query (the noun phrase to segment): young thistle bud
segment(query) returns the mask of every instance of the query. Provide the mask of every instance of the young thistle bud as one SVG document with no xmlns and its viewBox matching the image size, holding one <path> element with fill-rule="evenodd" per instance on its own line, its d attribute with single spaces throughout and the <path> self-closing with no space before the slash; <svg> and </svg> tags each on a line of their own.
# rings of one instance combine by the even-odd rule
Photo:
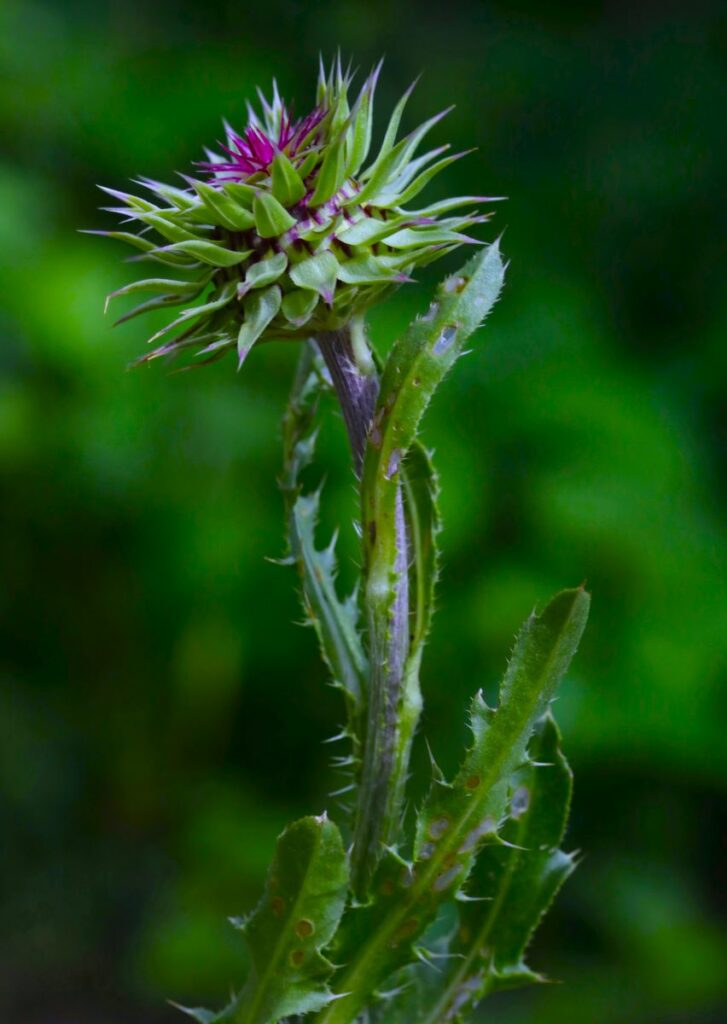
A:
<svg viewBox="0 0 727 1024">
<path fill-rule="evenodd" d="M 261 116 L 248 106 L 249 123 L 240 135 L 228 125 L 220 154 L 209 151 L 194 177 L 184 175 L 185 188 L 142 179 L 154 200 L 105 188 L 122 206 L 107 208 L 140 226 L 140 230 L 95 232 L 125 241 L 142 251 L 135 259 L 155 261 L 171 268 L 172 278 L 147 278 L 115 291 L 110 297 L 148 292 L 154 296 L 124 315 L 118 323 L 151 309 L 184 306 L 178 316 L 149 339 L 155 346 L 140 362 L 190 349 L 206 363 L 236 348 L 240 365 L 255 343 L 276 339 L 301 339 L 340 329 L 399 284 L 410 281 L 412 272 L 460 245 L 475 242 L 465 230 L 488 219 L 486 215 L 453 213 L 486 200 L 478 196 L 457 197 L 414 210 L 405 208 L 439 171 L 464 154 L 445 155 L 447 145 L 416 155 L 425 135 L 448 111 L 441 112 L 397 142 L 398 127 L 411 87 L 396 106 L 377 157 L 362 171 L 370 150 L 374 93 L 381 64 L 372 71 L 351 106 L 348 100 L 352 77 L 337 60 L 327 74 L 321 66 L 315 107 L 307 116 L 294 121 L 274 83 L 271 103 L 260 92 Z"/>
</svg>

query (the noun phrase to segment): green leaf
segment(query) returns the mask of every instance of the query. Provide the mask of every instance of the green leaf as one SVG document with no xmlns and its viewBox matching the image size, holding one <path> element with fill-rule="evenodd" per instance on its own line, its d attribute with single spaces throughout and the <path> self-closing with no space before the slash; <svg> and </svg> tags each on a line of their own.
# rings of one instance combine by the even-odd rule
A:
<svg viewBox="0 0 727 1024">
<path fill-rule="evenodd" d="M 452 197 L 435 202 L 423 208 L 406 211 L 406 216 L 411 218 L 426 217 L 436 217 L 442 214 L 463 206 L 469 206 L 481 204 L 487 202 L 497 201 L 496 197 L 472 196 L 461 196 L 459 197 Z"/>
<path fill-rule="evenodd" d="M 222 186 L 225 193 L 229 195 L 237 204 L 248 210 L 252 210 L 253 203 L 255 198 L 259 191 L 251 185 L 239 182 L 224 182 Z"/>
<path fill-rule="evenodd" d="M 312 149 L 302 160 L 297 167 L 297 172 L 304 181 L 316 166 L 320 159 L 320 151 L 316 149 Z M 301 146 L 306 146 L 304 141 Z M 313 129 L 311 134 L 317 129 Z"/>
<path fill-rule="evenodd" d="M 430 160 L 436 154 L 449 147 L 442 147 L 409 164 L 406 170 L 396 179 L 388 183 L 385 189 L 370 200 L 378 207 L 384 209 L 405 204 L 419 194 L 433 178 L 448 166 L 465 156 L 466 152 L 457 153 L 443 158 L 417 174 L 418 169 Z"/>
<path fill-rule="evenodd" d="M 470 1019 L 468 1014 L 484 996 L 501 989 L 543 980 L 522 961 L 527 944 L 563 883 L 575 868 L 574 857 L 559 850 L 567 822 L 572 785 L 572 774 L 560 748 L 560 737 L 554 720 L 548 714 L 538 725 L 529 748 L 530 764 L 514 777 L 510 799 L 510 817 L 502 831 L 503 844 L 487 845 L 480 853 L 468 885 L 469 901 L 460 904 L 460 923 L 449 950 L 451 956 L 437 979 L 438 994 L 431 993 L 427 1010 L 409 1019 L 424 1024 Z"/>
<path fill-rule="evenodd" d="M 167 216 L 161 212 L 140 212 L 135 215 L 137 219 L 149 226 L 154 228 L 162 237 L 171 242 L 177 242 L 195 240 L 196 236 L 187 230 L 178 225 L 172 217 Z M 175 216 L 178 211 L 174 211 Z"/>
<path fill-rule="evenodd" d="M 276 237 L 281 235 L 295 225 L 296 221 L 278 201 L 274 196 L 268 193 L 256 193 L 253 203 L 253 211 L 257 232 L 262 238 Z"/>
<path fill-rule="evenodd" d="M 149 179 L 141 178 L 137 183 L 142 185 L 169 203 L 179 211 L 187 212 L 192 210 L 197 204 L 196 198 L 187 190 Z"/>
<path fill-rule="evenodd" d="M 524 761 L 526 747 L 537 721 L 545 712 L 576 650 L 586 624 L 591 599 L 584 589 L 564 590 L 551 600 L 540 615 L 532 613 L 519 632 L 500 690 L 500 700 L 496 713 L 487 706 L 479 693 L 473 701 L 470 720 L 475 741 L 451 787 L 434 786 L 419 816 L 415 852 L 418 859 L 429 847 L 438 821 L 451 823 L 456 824 L 461 853 L 473 852 L 483 839 L 496 833 L 506 804 L 508 778 Z M 452 882 L 464 880 L 453 873 Z"/>
<path fill-rule="evenodd" d="M 159 296 L 142 303 L 138 305 L 114 321 L 114 326 L 118 326 L 138 316 L 157 309 L 166 308 L 184 304 L 190 300 L 189 296 L 171 293 Z M 183 313 L 177 322 L 180 326 L 183 321 Z"/>
<path fill-rule="evenodd" d="M 365 455 L 362 486 L 367 586 L 373 593 L 384 592 L 396 557 L 395 532 L 395 507 L 399 474 L 388 472 L 391 466 L 402 462 L 415 438 L 421 418 L 437 387 L 460 354 L 467 338 L 480 326 L 499 294 L 505 272 L 498 247 L 495 243 L 471 259 L 458 274 L 446 280 L 439 288 L 437 298 L 426 315 L 415 320 L 403 336 L 395 342 L 384 369 L 379 400 Z"/>
<path fill-rule="evenodd" d="M 191 319 L 210 314 L 225 307 L 232 301 L 236 294 L 236 286 L 234 282 L 228 282 L 220 288 L 212 292 L 209 301 L 197 306 L 192 306 L 185 310 L 180 316 L 184 319 Z"/>
<path fill-rule="evenodd" d="M 272 1024 L 290 1015 L 307 1013 L 323 1008 L 332 998 L 327 983 L 335 968 L 320 952 L 331 942 L 344 909 L 348 874 L 346 856 L 338 828 L 324 816 L 305 818 L 290 826 L 279 838 L 262 901 L 242 928 L 251 955 L 251 970 L 247 982 L 238 999 L 234 1015 L 235 1024 Z"/>
<path fill-rule="evenodd" d="M 210 276 L 206 274 L 203 278 L 193 281 L 182 281 L 175 279 L 146 279 L 135 281 L 112 292 L 107 297 L 107 304 L 111 299 L 132 294 L 141 291 L 161 292 L 167 294 L 173 294 L 194 299 L 210 280 Z"/>
<path fill-rule="evenodd" d="M 364 216 L 361 220 L 337 234 L 337 240 L 347 245 L 369 245 L 387 238 L 387 236 L 395 233 L 404 218 L 400 217 L 383 220 L 368 216 Z"/>
<path fill-rule="evenodd" d="M 168 254 L 186 256 L 210 265 L 218 267 L 228 267 L 236 265 L 245 260 L 251 254 L 250 250 L 238 252 L 209 241 L 194 240 L 192 241 L 182 241 L 155 250 L 154 255 Z"/>
<path fill-rule="evenodd" d="M 241 231 L 248 230 L 255 225 L 255 218 L 249 210 L 239 205 L 231 195 L 224 191 L 202 182 L 195 182 L 193 187 L 203 202 L 206 211 L 212 215 L 211 221 L 233 231 Z"/>
<path fill-rule="evenodd" d="M 305 608 L 310 621 L 316 630 L 324 659 L 330 670 L 334 683 L 346 692 L 359 713 L 366 680 L 366 662 L 357 628 L 358 614 L 356 600 L 340 601 L 336 591 L 336 576 L 335 541 L 327 548 L 320 550 L 316 548 L 314 537 L 319 507 L 319 492 L 308 495 L 299 495 L 292 507 L 290 526 L 291 554 L 298 564 L 303 583 Z"/>
<path fill-rule="evenodd" d="M 131 232 L 111 230 L 82 230 L 81 233 L 85 234 L 101 236 L 124 242 L 140 250 L 145 253 L 150 253 L 157 249 L 156 243 L 145 237 Z"/>
<path fill-rule="evenodd" d="M 501 688 L 500 703 L 495 712 L 487 707 L 479 694 L 473 702 L 471 724 L 475 739 L 452 785 L 436 777 L 418 821 L 414 865 L 407 865 L 391 851 L 382 861 L 372 888 L 373 900 L 366 906 L 352 909 L 341 928 L 334 953 L 338 962 L 348 964 L 334 987 L 342 998 L 322 1013 L 318 1024 L 350 1024 L 361 1010 L 368 994 L 381 986 L 392 973 L 415 959 L 413 944 L 432 920 L 443 902 L 455 895 L 466 881 L 479 848 L 486 843 L 500 843 L 499 831 L 507 811 L 513 774 L 523 765 L 527 744 L 539 718 L 545 711 L 577 648 L 588 615 L 589 597 L 583 589 L 564 591 L 555 597 L 539 616 L 532 614 L 521 629 Z"/>
<path fill-rule="evenodd" d="M 421 656 L 421 649 L 429 630 L 434 607 L 434 593 L 438 570 L 436 539 L 441 527 L 438 505 L 439 488 L 438 479 L 429 454 L 419 442 L 414 442 L 405 460 L 402 472 L 402 483 L 412 562 L 410 592 L 413 597 L 413 618 L 409 662 L 418 662 Z"/>
<path fill-rule="evenodd" d="M 282 312 L 286 319 L 296 327 L 302 327 L 310 318 L 319 300 L 318 293 L 301 290 L 297 290 L 284 295 L 282 303 Z"/>
<path fill-rule="evenodd" d="M 375 175 L 390 152 L 394 145 L 403 113 L 409 98 L 416 84 L 415 81 L 405 92 L 398 102 L 391 116 L 378 154 L 373 164 L 362 174 L 362 180 L 366 180 Z"/>
<path fill-rule="evenodd" d="M 198 1024 L 221 1024 L 232 1019 L 231 1015 L 234 1008 L 233 1004 L 220 1013 L 203 1008 L 196 1008 L 186 1007 L 172 1001 L 171 1005 L 193 1019 Z"/>
<path fill-rule="evenodd" d="M 272 191 L 275 198 L 285 207 L 292 206 L 305 195 L 305 185 L 300 175 L 285 154 L 281 152 L 275 156 L 272 165 Z"/>
<path fill-rule="evenodd" d="M 244 283 L 240 285 L 239 290 L 240 295 L 244 295 L 248 291 L 255 288 L 261 288 L 273 283 L 281 277 L 287 266 L 287 256 L 283 253 L 277 253 L 254 263 L 248 268 Z"/>
<path fill-rule="evenodd" d="M 126 204 L 128 208 L 135 211 L 154 212 L 159 212 L 160 208 L 148 200 L 142 197 L 104 186 L 98 186 L 101 190 L 116 199 Z"/>
<path fill-rule="evenodd" d="M 296 285 L 301 288 L 318 292 L 326 303 L 331 304 L 339 268 L 338 259 L 329 251 L 325 251 L 304 260 L 291 266 L 289 276 Z"/>
<path fill-rule="evenodd" d="M 238 358 L 238 366 L 242 365 L 254 344 L 263 333 L 280 309 L 282 296 L 280 289 L 276 284 L 266 289 L 253 291 L 245 300 L 243 306 L 245 319 L 239 331 L 237 344 Z"/>
<path fill-rule="evenodd" d="M 394 284 L 401 272 L 401 259 L 397 257 L 376 256 L 368 255 L 350 259 L 340 264 L 337 275 L 339 280 L 347 284 L 359 285 L 368 284 Z"/>
<path fill-rule="evenodd" d="M 316 186 L 310 200 L 309 205 L 313 207 L 321 205 L 333 196 L 345 181 L 345 133 L 342 133 L 335 141 L 328 146 L 323 162 L 316 176 Z"/>
<path fill-rule="evenodd" d="M 468 236 L 445 228 L 440 225 L 416 229 L 412 228 L 405 228 L 393 233 L 385 239 L 386 245 L 398 249 L 416 248 L 422 246 L 436 244 L 461 244 L 473 241 Z"/>
<path fill-rule="evenodd" d="M 486 915 L 477 912 L 474 904 L 465 905 L 467 922 L 475 927 L 479 922 L 484 943 L 491 948 L 489 990 L 500 987 L 500 979 L 508 980 L 506 976 L 528 972 L 522 960 L 526 947 L 560 887 L 575 868 L 575 858 L 559 850 L 567 824 L 572 787 L 572 773 L 560 747 L 560 736 L 553 717 L 548 714 L 539 724 L 529 748 L 531 762 L 517 779 L 510 800 L 510 820 L 503 830 L 503 837 L 511 846 L 486 847 L 482 852 L 472 879 L 472 894 L 493 895 L 493 904 Z"/>
<path fill-rule="evenodd" d="M 352 126 L 347 142 L 346 178 L 356 175 L 368 154 L 371 141 L 373 114 L 373 100 L 377 79 L 382 65 L 381 61 L 370 75 L 364 84 L 355 105 L 352 118 Z"/>
<path fill-rule="evenodd" d="M 403 139 L 398 143 L 381 159 L 381 153 L 375 165 L 366 174 L 366 183 L 356 197 L 357 205 L 366 202 L 370 202 L 372 198 L 385 188 L 386 183 L 409 161 L 419 144 L 432 127 L 438 123 L 450 110 L 444 110 L 420 125 L 408 136 Z"/>
</svg>

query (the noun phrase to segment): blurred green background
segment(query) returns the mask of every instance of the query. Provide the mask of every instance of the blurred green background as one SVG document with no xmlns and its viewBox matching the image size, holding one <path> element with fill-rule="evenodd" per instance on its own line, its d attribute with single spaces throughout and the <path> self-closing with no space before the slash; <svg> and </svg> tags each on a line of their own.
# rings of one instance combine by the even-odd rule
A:
<svg viewBox="0 0 727 1024">
<path fill-rule="evenodd" d="M 722 927 L 726 772 L 727 546 L 724 530 L 727 348 L 727 301 L 717 267 L 724 241 L 725 80 L 720 74 L 727 24 L 716 3 L 428 3 L 175 0 L 5 0 L 0 6 L 0 452 L 3 572 L 0 671 L 0 1019 L 10 1024 L 161 1024 L 181 1019 L 164 999 L 219 1005 L 243 973 L 241 943 L 224 918 L 247 911 L 257 898 L 276 834 L 292 816 L 322 810 L 334 785 L 322 740 L 334 731 L 342 709 L 320 666 L 312 633 L 298 628 L 293 572 L 265 561 L 283 551 L 278 426 L 296 355 L 293 345 L 261 347 L 238 377 L 232 359 L 195 373 L 171 375 L 159 364 L 127 374 L 125 366 L 142 349 L 148 323 L 111 329 L 103 296 L 134 276 L 122 247 L 75 230 L 110 225 L 95 183 L 121 187 L 138 173 L 169 179 L 220 137 L 220 117 L 242 125 L 245 99 L 274 76 L 303 111 L 313 98 L 316 55 L 341 49 L 363 68 L 387 54 L 378 103 L 379 125 L 406 84 L 425 71 L 409 107 L 409 126 L 452 102 L 458 105 L 434 140 L 479 150 L 447 172 L 440 190 L 508 195 L 493 224 L 512 263 L 505 294 L 470 354 L 446 383 L 426 424 L 426 440 L 437 449 L 446 526 L 440 604 L 423 678 L 427 707 L 422 732 L 450 771 L 465 739 L 465 701 L 479 685 L 491 693 L 520 620 L 555 589 L 587 579 L 594 596 L 591 625 L 557 708 L 577 780 L 569 842 L 586 856 L 534 945 L 532 962 L 566 984 L 498 997 L 481 1018 L 511 1024 L 718 1022 L 726 1019 L 727 947 Z M 352 579 L 354 498 L 341 422 L 330 414 L 321 447 L 328 473 L 326 527 L 342 519 L 343 577 Z M 383 347 L 427 301 L 429 289 L 456 257 L 372 316 L 372 335 Z"/>
</svg>

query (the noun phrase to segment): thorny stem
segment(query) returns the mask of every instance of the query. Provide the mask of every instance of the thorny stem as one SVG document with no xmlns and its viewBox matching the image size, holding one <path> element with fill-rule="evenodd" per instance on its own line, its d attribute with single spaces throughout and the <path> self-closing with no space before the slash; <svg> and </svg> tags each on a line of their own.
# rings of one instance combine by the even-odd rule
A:
<svg viewBox="0 0 727 1024">
<path fill-rule="evenodd" d="M 351 443 L 356 474 L 360 475 L 367 438 L 379 391 L 379 379 L 370 357 L 367 366 L 361 354 L 361 338 L 357 338 L 358 344 L 354 348 L 354 338 L 352 329 L 345 328 L 338 331 L 318 333 L 316 340 L 331 377 L 340 405 Z"/>
<path fill-rule="evenodd" d="M 369 670 L 366 729 L 352 852 L 353 889 L 361 898 L 385 845 L 396 841 L 412 731 L 404 698 L 404 677 L 409 645 L 409 587 L 408 572 L 409 550 L 402 492 L 397 490 L 395 516 L 396 559 L 393 569 L 395 591 L 391 607 L 383 608 L 366 601 L 369 638 Z M 344 330 L 319 335 L 317 341 L 336 390 L 349 435 L 356 473 L 360 476 L 366 444 L 379 392 L 379 380 L 360 322 Z"/>
<path fill-rule="evenodd" d="M 369 639 L 369 676 L 367 724 L 351 861 L 352 887 L 358 899 L 365 900 L 367 886 L 386 845 L 396 844 L 401 823 L 400 818 L 413 731 L 418 715 L 417 707 L 413 720 L 405 691 L 405 669 L 409 645 L 409 625 L 408 544 L 402 496 L 400 488 L 397 493 L 395 522 L 396 554 L 393 603 L 389 606 L 366 599 Z"/>
</svg>

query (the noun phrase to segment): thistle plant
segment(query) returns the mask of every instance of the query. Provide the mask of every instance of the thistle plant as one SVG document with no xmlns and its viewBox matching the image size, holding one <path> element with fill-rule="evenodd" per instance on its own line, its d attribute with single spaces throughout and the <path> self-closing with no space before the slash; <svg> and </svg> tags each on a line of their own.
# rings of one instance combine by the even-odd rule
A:
<svg viewBox="0 0 727 1024">
<path fill-rule="evenodd" d="M 286 338 L 300 344 L 299 362 L 283 424 L 282 486 L 288 529 L 287 562 L 296 569 L 306 618 L 315 629 L 331 681 L 343 694 L 346 723 L 335 738 L 346 747 L 333 763 L 344 776 L 336 822 L 325 813 L 295 822 L 279 837 L 262 900 L 247 918 L 235 921 L 249 948 L 249 968 L 237 994 L 222 1011 L 186 1010 L 199 1023 L 269 1024 L 308 1016 L 318 1024 L 410 1024 L 467 1021 L 479 1000 L 501 989 L 542 980 L 523 959 L 534 930 L 575 863 L 562 849 L 572 782 L 550 706 L 586 625 L 589 597 L 582 588 L 564 591 L 527 619 L 516 638 L 495 709 L 476 690 L 468 713 L 472 739 L 454 779 L 447 780 L 433 761 L 429 791 L 413 822 L 404 812 L 411 750 L 421 712 L 420 667 L 433 613 L 439 527 L 438 482 L 430 454 L 419 440 L 420 423 L 437 388 L 482 325 L 500 293 L 505 270 L 498 242 L 483 244 L 467 233 L 490 217 L 476 210 L 486 197 L 460 196 L 412 209 L 410 204 L 433 178 L 459 156 L 441 146 L 419 153 L 421 144 L 446 111 L 398 138 L 409 89 L 394 109 L 376 155 L 370 159 L 374 97 L 380 64 L 352 99 L 352 77 L 338 62 L 320 71 L 315 107 L 296 121 L 275 88 L 241 133 L 225 125 L 225 142 L 176 187 L 143 179 L 149 199 L 109 189 L 129 230 L 102 232 L 142 250 L 136 258 L 164 264 L 174 276 L 136 281 L 110 296 L 152 294 L 120 320 L 169 305 L 183 309 L 149 340 L 153 347 L 141 360 L 188 355 L 187 367 L 235 353 L 241 365 L 255 345 Z M 315 533 L 322 491 L 306 489 L 302 477 L 314 459 L 323 395 L 331 392 L 339 404 L 347 430 L 359 499 L 361 580 L 352 596 L 340 596 L 334 542 L 321 547 Z M 367 337 L 365 313 L 426 264 L 470 244 L 476 253 L 440 285 L 430 305 L 391 346 L 383 360 Z"/>
</svg>

